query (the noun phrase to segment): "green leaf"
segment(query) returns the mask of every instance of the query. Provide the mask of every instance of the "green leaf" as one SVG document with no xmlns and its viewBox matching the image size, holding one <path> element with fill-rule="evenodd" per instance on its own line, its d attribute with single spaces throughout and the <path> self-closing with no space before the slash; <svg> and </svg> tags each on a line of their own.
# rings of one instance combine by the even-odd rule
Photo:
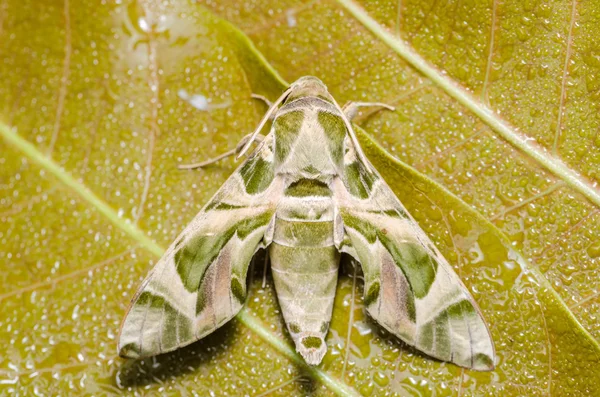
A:
<svg viewBox="0 0 600 397">
<path fill-rule="evenodd" d="M 597 311 L 598 237 L 598 141 L 594 77 L 600 65 L 594 61 L 593 33 L 600 14 L 587 4 L 506 3 L 448 5 L 419 2 L 365 2 L 366 11 L 350 1 L 277 5 L 267 1 L 206 3 L 248 34 L 275 69 L 269 66 L 244 35 L 195 3 L 166 4 L 144 1 L 105 5 L 94 2 L 19 2 L 7 0 L 0 4 L 0 187 L 0 339 L 6 342 L 0 359 L 0 386 L 9 392 L 57 394 L 161 393 L 210 395 L 385 395 L 594 395 L 600 393 Z M 481 374 L 423 357 L 368 321 L 362 309 L 362 282 L 354 273 L 340 279 L 327 357 L 319 368 L 307 368 L 294 352 L 281 320 L 271 282 L 262 288 L 262 258 L 257 258 L 247 308 L 237 319 L 196 344 L 153 359 L 130 361 L 116 358 L 116 334 L 127 304 L 151 264 L 236 167 L 232 161 L 194 172 L 178 171 L 175 165 L 215 156 L 230 148 L 255 127 L 266 108 L 249 96 L 253 92 L 276 98 L 285 86 L 275 70 L 290 81 L 310 73 L 322 78 L 338 100 L 375 100 L 394 104 L 396 111 L 365 114 L 361 124 L 373 137 L 359 133 L 366 154 L 456 269 L 478 302 L 492 330 L 498 354 L 497 370 Z M 181 98 L 202 95 L 214 108 L 201 111 Z M 375 140 L 411 167 L 390 157 Z"/>
</svg>

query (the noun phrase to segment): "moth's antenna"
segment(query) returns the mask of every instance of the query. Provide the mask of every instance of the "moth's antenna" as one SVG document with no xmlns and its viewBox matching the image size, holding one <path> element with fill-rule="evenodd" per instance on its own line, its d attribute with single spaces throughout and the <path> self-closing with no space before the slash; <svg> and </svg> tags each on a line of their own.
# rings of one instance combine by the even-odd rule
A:
<svg viewBox="0 0 600 397">
<path fill-rule="evenodd" d="M 360 159 L 365 165 L 368 172 L 372 172 L 370 167 L 366 166 L 369 162 L 364 154 L 356 136 L 350 122 L 341 108 L 337 102 L 334 98 L 332 98 L 335 106 L 340 113 L 348 131 L 349 131 L 350 137 L 355 147 L 355 151 Z"/>
<path fill-rule="evenodd" d="M 277 108 L 280 103 L 287 97 L 294 87 L 294 85 L 292 85 L 274 102 L 265 115 L 256 129 L 252 134 L 245 145 L 241 150 L 236 157 L 236 160 L 243 156 L 245 153 L 247 151 L 270 117 Z"/>
</svg>

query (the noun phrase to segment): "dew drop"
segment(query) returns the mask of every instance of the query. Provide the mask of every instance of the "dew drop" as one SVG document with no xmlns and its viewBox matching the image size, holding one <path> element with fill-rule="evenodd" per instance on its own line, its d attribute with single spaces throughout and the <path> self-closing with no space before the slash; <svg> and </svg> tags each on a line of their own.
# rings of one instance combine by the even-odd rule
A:
<svg viewBox="0 0 600 397">
<path fill-rule="evenodd" d="M 588 247 L 587 250 L 587 252 L 590 257 L 591 258 L 595 258 L 600 257 L 600 241 L 598 242 L 596 242 Z"/>
<path fill-rule="evenodd" d="M 289 27 L 295 27 L 297 24 L 297 22 L 295 14 L 292 10 L 290 10 L 286 12 L 286 17 L 287 23 Z"/>
<path fill-rule="evenodd" d="M 372 331 L 370 327 L 367 323 L 360 321 L 358 321 L 353 325 L 355 329 L 356 328 L 359 334 L 359 335 L 364 336 L 370 334 Z"/>
<path fill-rule="evenodd" d="M 143 17 L 139 17 L 141 18 L 138 18 L 138 26 L 145 32 L 149 32 L 151 31 L 151 27 L 147 20 Z"/>
</svg>

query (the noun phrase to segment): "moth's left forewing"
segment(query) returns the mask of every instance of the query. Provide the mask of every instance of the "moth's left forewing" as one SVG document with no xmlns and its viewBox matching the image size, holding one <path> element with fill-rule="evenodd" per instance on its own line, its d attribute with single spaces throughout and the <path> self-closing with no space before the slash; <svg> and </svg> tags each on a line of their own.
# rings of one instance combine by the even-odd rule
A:
<svg viewBox="0 0 600 397">
<path fill-rule="evenodd" d="M 495 354 L 493 343 L 487 326 L 477 305 L 450 265 L 406 210 L 387 185 L 372 166 L 361 161 L 355 154 L 352 142 L 347 138 L 344 171 L 344 175 L 334 181 L 335 196 L 346 234 L 348 247 L 341 246 L 342 250 L 351 254 L 361 263 L 365 280 L 365 305 L 368 312 L 379 324 L 407 343 L 433 357 L 465 367 L 480 370 L 493 370 Z"/>
<path fill-rule="evenodd" d="M 256 250 L 261 247 L 283 187 L 280 180 L 273 173 L 271 145 L 273 136 L 268 136 L 262 147 L 241 165 L 171 245 L 146 278 L 134 297 L 121 326 L 118 347 L 120 356 L 135 358 L 155 355 L 170 351 L 193 342 L 210 333 L 236 315 L 243 305 L 246 294 L 246 275 L 249 263 Z"/>
</svg>

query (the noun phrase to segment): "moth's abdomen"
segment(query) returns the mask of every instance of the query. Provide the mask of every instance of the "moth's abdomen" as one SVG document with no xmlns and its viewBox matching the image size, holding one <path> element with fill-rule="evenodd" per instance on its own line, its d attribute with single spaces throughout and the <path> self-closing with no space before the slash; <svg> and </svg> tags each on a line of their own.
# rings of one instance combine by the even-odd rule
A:
<svg viewBox="0 0 600 397">
<path fill-rule="evenodd" d="M 334 244 L 333 202 L 324 188 L 320 192 L 316 188 L 311 190 L 315 196 L 286 196 L 281 201 L 276 214 L 272 242 L 269 248 L 272 272 L 279 303 L 286 323 L 298 351 L 305 359 L 307 363 L 314 365 L 319 364 L 327 350 L 325 339 L 331 318 L 336 288 L 340 255 Z"/>
</svg>

